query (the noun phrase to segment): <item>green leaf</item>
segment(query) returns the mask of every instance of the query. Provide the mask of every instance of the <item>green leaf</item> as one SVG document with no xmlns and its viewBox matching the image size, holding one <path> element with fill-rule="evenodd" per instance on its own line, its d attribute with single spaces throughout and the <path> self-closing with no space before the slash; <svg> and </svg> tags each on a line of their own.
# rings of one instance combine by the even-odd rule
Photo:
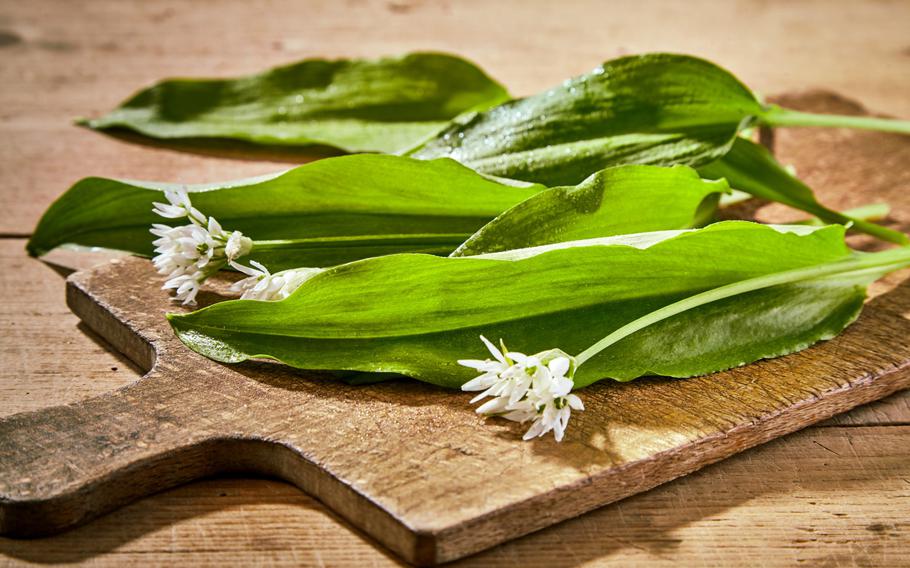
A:
<svg viewBox="0 0 910 568">
<path fill-rule="evenodd" d="M 730 151 L 719 160 L 701 166 L 697 169 L 703 177 L 713 179 L 725 178 L 735 189 L 744 191 L 760 198 L 781 203 L 809 213 L 828 223 L 849 224 L 855 229 L 887 241 L 899 244 L 909 244 L 910 240 L 902 233 L 859 218 L 849 216 L 825 207 L 818 202 L 810 188 L 779 164 L 766 148 L 742 138 L 737 138 Z"/>
<path fill-rule="evenodd" d="M 599 173 L 576 187 L 566 187 L 543 193 L 540 199 L 526 200 L 545 189 L 541 186 L 484 177 L 449 159 L 426 161 L 394 156 L 364 155 L 328 159 L 269 176 L 232 182 L 188 187 L 195 206 L 219 221 L 226 230 L 239 230 L 255 241 L 250 257 L 275 270 L 308 266 L 331 266 L 369 257 L 404 252 L 448 255 L 471 236 L 465 251 L 495 250 L 622 233 L 691 227 L 712 215 L 725 183 L 701 181 L 692 169 L 630 166 Z M 63 243 L 125 250 L 144 255 L 152 255 L 151 223 L 166 221 L 152 213 L 152 202 L 165 200 L 162 191 L 173 185 L 88 178 L 75 185 L 46 211 L 27 247 L 30 253 L 38 256 Z M 533 215 L 551 215 L 550 221 L 536 222 Z M 508 208 L 492 225 L 483 225 Z"/>
<path fill-rule="evenodd" d="M 524 99 L 512 101 L 462 119 L 411 151 L 410 155 L 421 158 L 451 157 L 479 171 L 499 176 L 553 185 L 578 183 L 592 173 L 608 166 L 621 164 L 698 165 L 714 160 L 726 153 L 741 128 L 750 123 L 762 108 L 750 91 L 728 72 L 709 62 L 689 56 L 666 54 L 649 54 L 615 59 L 589 73 L 567 81 L 561 86 Z"/>
<path fill-rule="evenodd" d="M 272 69 L 261 74 L 233 79 L 178 79 L 166 80 L 140 92 L 103 117 L 85 122 L 92 129 L 126 128 L 157 139 L 188 139 L 211 138 L 240 140 L 259 144 L 288 146 L 327 145 L 351 152 L 394 152 L 405 148 L 443 128 L 451 119 L 467 111 L 487 108 L 509 99 L 506 90 L 469 61 L 454 56 L 434 53 L 415 53 L 399 57 L 327 61 L 314 59 Z"/>
<path fill-rule="evenodd" d="M 491 218 L 544 188 L 529 184 L 510 184 L 486 178 L 451 160 L 420 161 L 404 157 L 380 155 L 359 155 L 326 159 L 274 175 L 232 182 L 187 186 L 195 206 L 230 230 L 239 230 L 257 242 L 251 256 L 274 270 L 304 266 L 327 266 L 376 255 L 413 250 L 447 255 Z M 124 250 L 151 256 L 153 238 L 149 233 L 150 224 L 166 221 L 152 212 L 152 202 L 164 200 L 162 191 L 174 185 L 87 178 L 74 185 L 46 211 L 27 246 L 30 253 L 37 256 L 65 243 Z M 182 219 L 169 224 L 185 224 Z"/>
<path fill-rule="evenodd" d="M 703 374 L 795 351 L 833 336 L 855 319 L 862 306 L 869 267 L 887 256 L 888 268 L 910 264 L 910 248 L 864 256 L 850 251 L 843 242 L 844 227 L 775 227 L 745 222 L 723 222 L 699 230 L 657 232 L 589 240 L 462 258 L 446 258 L 408 254 L 369 259 L 332 268 L 310 279 L 290 297 L 280 302 L 228 301 L 185 315 L 168 315 L 178 337 L 193 350 L 219 361 L 233 363 L 260 357 L 273 358 L 298 368 L 399 373 L 444 386 L 459 387 L 473 372 L 456 364 L 457 359 L 487 357 L 477 335 L 504 339 L 510 348 L 529 353 L 555 348 L 577 354 L 608 334 L 657 310 L 718 287 L 806 267 L 801 280 L 741 294 L 696 307 L 659 322 L 612 345 L 580 366 L 574 381 L 581 387 L 608 376 L 622 381 L 653 374 L 681 377 Z M 865 269 L 831 276 L 830 266 L 862 257 Z"/>
<path fill-rule="evenodd" d="M 456 250 L 452 256 L 465 256 L 584 239 L 657 230 L 684 229 L 700 225 L 712 218 L 720 195 L 728 190 L 726 182 L 703 181 L 693 169 L 683 166 L 668 168 L 649 166 L 620 166 L 598 172 L 576 186 L 560 187 L 545 190 L 514 206 L 483 227 Z"/>
<path fill-rule="evenodd" d="M 770 115 L 780 117 L 787 113 L 777 107 L 764 107 L 733 75 L 716 65 L 694 57 L 671 54 L 647 54 L 610 60 L 590 73 L 567 81 L 560 87 L 456 120 L 450 127 L 406 153 L 419 158 L 451 157 L 483 173 L 551 185 L 574 184 L 605 167 L 624 164 L 687 165 L 699 167 L 704 177 L 726 177 L 733 187 L 810 213 L 832 223 L 852 223 L 854 228 L 893 243 L 904 244 L 909 240 L 903 234 L 866 221 L 854 219 L 819 205 L 809 188 L 791 176 L 768 154 L 737 135 L 746 127 Z"/>
</svg>

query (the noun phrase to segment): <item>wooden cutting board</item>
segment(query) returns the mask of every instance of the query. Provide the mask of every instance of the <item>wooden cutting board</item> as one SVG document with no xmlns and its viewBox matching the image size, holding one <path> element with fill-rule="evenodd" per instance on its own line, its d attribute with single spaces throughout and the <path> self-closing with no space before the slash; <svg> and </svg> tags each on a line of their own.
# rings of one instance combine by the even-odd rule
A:
<svg viewBox="0 0 910 568">
<path fill-rule="evenodd" d="M 527 443 L 520 440 L 524 427 L 502 420 L 483 420 L 472 411 L 467 395 L 405 380 L 360 387 L 348 386 L 324 374 L 296 372 L 270 362 L 225 366 L 193 354 L 174 337 L 162 314 L 176 310 L 148 261 L 128 257 L 71 276 L 67 283 L 67 303 L 84 322 L 149 373 L 136 383 L 112 393 L 70 405 L 16 415 L 0 421 L 0 533 L 33 537 L 73 526 L 140 497 L 193 479 L 223 473 L 253 473 L 283 478 L 323 501 L 342 517 L 412 563 L 433 564 L 456 559 L 645 490 L 743 450 L 910 386 L 910 285 L 893 278 L 877 287 L 861 318 L 840 337 L 794 355 L 704 377 L 683 380 L 647 379 L 625 384 L 599 384 L 580 391 L 588 410 L 574 415 L 565 440 L 559 445 L 549 438 Z M 833 149 L 839 152 L 835 170 L 851 163 L 847 178 L 820 192 L 838 207 L 883 199 L 903 208 L 910 179 L 896 168 L 876 179 L 889 160 L 910 158 L 910 141 L 895 136 L 837 131 L 779 134 L 777 143 L 784 157 L 808 177 L 824 175 Z M 791 106 L 843 112 L 853 108 L 831 95 L 813 94 L 787 100 Z M 200 300 L 205 305 L 222 299 L 229 281 L 220 277 Z"/>
</svg>

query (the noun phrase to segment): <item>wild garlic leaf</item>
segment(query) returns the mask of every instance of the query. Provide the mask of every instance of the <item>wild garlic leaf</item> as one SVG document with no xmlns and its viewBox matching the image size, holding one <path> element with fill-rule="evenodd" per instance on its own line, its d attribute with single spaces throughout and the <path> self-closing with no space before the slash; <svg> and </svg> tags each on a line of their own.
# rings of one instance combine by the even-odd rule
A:
<svg viewBox="0 0 910 568">
<path fill-rule="evenodd" d="M 560 86 L 527 98 L 507 102 L 489 110 L 464 117 L 408 153 L 417 158 L 451 157 L 476 170 L 498 176 L 553 185 L 575 184 L 602 168 L 619 164 L 698 165 L 714 160 L 726 153 L 741 128 L 749 124 L 762 108 L 751 92 L 730 73 L 711 63 L 694 57 L 670 54 L 648 54 L 619 58 L 605 63 L 591 72 L 566 81 Z"/>
<path fill-rule="evenodd" d="M 809 213 L 827 223 L 850 224 L 855 229 L 892 243 L 903 244 L 910 243 L 906 235 L 900 232 L 832 210 L 820 204 L 809 187 L 781 166 L 768 150 L 761 146 L 743 138 L 737 138 L 730 151 L 719 160 L 701 166 L 697 169 L 702 176 L 712 179 L 725 178 L 733 188 L 747 192 L 754 196 L 771 201 L 778 202 Z"/>
<path fill-rule="evenodd" d="M 542 191 L 514 206 L 483 227 L 456 250 L 452 256 L 466 256 L 575 240 L 649 231 L 693 228 L 712 220 L 720 195 L 728 191 L 727 182 L 702 180 L 694 170 L 685 166 L 666 168 L 654 166 L 620 166 L 606 169 L 591 176 L 576 186 L 558 187 Z"/>
<path fill-rule="evenodd" d="M 226 230 L 239 230 L 256 242 L 249 258 L 263 263 L 273 271 L 304 266 L 329 266 L 367 257 L 404 251 L 448 254 L 494 216 L 544 188 L 538 185 L 501 183 L 478 174 L 450 159 L 423 161 L 388 155 L 353 155 L 318 161 L 277 174 L 252 179 L 187 187 L 194 206 L 219 221 Z M 73 186 L 45 212 L 27 246 L 31 255 L 40 255 L 64 243 L 120 249 L 144 255 L 152 255 L 151 224 L 166 221 L 152 212 L 152 203 L 164 201 L 163 191 L 174 185 L 87 177 Z M 177 220 L 171 225 L 183 225 L 184 220 Z"/>
<path fill-rule="evenodd" d="M 858 256 L 844 245 L 844 227 L 777 227 L 732 220 L 696 230 L 648 233 L 587 240 L 460 258 L 405 254 L 369 259 L 332 268 L 310 279 L 293 294 L 281 302 L 228 301 L 185 315 L 168 316 L 181 341 L 197 352 L 222 362 L 235 363 L 258 357 L 272 358 L 298 368 L 399 373 L 443 386 L 458 387 L 475 374 L 455 362 L 459 359 L 487 357 L 477 335 L 501 339 L 529 354 L 557 347 L 571 354 L 580 352 L 611 332 L 662 307 L 720 286 L 799 268 L 828 266 Z M 608 377 L 624 381 L 651 374 L 681 377 L 703 374 L 799 350 L 838 333 L 858 316 L 865 294 L 865 282 L 875 277 L 864 271 L 816 280 L 812 278 L 743 294 L 688 310 L 629 336 L 587 361 L 575 377 L 577 387 Z"/>
<path fill-rule="evenodd" d="M 226 231 L 240 231 L 253 241 L 252 250 L 242 258 L 265 264 L 272 272 L 291 268 L 331 266 L 374 256 L 403 252 L 448 255 L 471 236 L 470 250 L 478 251 L 497 242 L 497 250 L 626 232 L 685 228 L 699 224 L 713 214 L 719 193 L 726 190 L 725 183 L 702 181 L 691 169 L 628 166 L 597 174 L 576 187 L 565 187 L 519 206 L 545 188 L 539 185 L 487 178 L 449 159 L 424 161 L 398 156 L 362 155 L 326 159 L 282 173 L 246 180 L 187 187 L 194 206 L 207 216 L 216 219 Z M 30 253 L 38 256 L 63 243 L 121 249 L 144 255 L 152 255 L 151 224 L 166 221 L 152 213 L 152 203 L 164 201 L 163 191 L 174 185 L 90 178 L 80 181 L 52 205 L 41 220 L 27 246 Z M 508 208 L 509 212 L 472 237 L 486 223 Z M 553 218 L 537 223 L 530 217 L 539 213 Z M 170 221 L 170 225 L 184 225 L 185 219 Z"/>
<path fill-rule="evenodd" d="M 101 130 L 124 128 L 158 139 L 232 139 L 260 144 L 288 146 L 327 145 L 351 152 L 394 152 L 408 147 L 442 128 L 453 118 L 466 111 L 485 109 L 509 99 L 506 90 L 472 63 L 456 56 L 434 53 L 415 53 L 397 57 L 374 59 L 327 60 L 312 59 L 272 69 L 260 74 L 232 79 L 168 79 L 139 92 L 107 115 L 83 122 L 88 127 Z"/>
<path fill-rule="evenodd" d="M 622 164 L 683 165 L 697 166 L 704 177 L 727 177 L 732 187 L 790 205 L 833 223 L 853 223 L 854 228 L 899 245 L 907 242 L 906 235 L 826 209 L 817 202 L 809 188 L 788 174 L 772 156 L 737 136 L 745 128 L 765 119 L 768 109 L 774 109 L 773 116 L 783 116 L 784 109 L 763 106 L 752 93 L 729 72 L 709 62 L 690 56 L 659 53 L 624 57 L 607 62 L 590 73 L 568 80 L 559 87 L 455 120 L 452 125 L 406 153 L 419 158 L 450 157 L 480 172 L 549 185 L 575 184 L 601 168 Z"/>
</svg>

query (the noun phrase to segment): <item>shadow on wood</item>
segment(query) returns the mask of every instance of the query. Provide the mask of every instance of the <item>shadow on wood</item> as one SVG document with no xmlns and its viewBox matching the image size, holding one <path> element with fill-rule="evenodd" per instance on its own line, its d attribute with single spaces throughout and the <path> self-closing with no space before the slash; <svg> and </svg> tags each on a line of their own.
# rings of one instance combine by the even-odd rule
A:
<svg viewBox="0 0 910 568">
<path fill-rule="evenodd" d="M 253 473 L 289 480 L 409 562 L 431 564 L 454 560 L 638 493 L 742 451 L 910 385 L 910 321 L 907 316 L 908 286 L 894 279 L 867 306 L 861 318 L 837 338 L 796 354 L 708 376 L 682 380 L 650 379 L 624 384 L 599 384 L 585 389 L 586 411 L 578 416 L 562 445 L 547 439 L 521 443 L 519 426 L 500 420 L 483 421 L 467 404 L 467 395 L 411 382 L 393 381 L 365 387 L 350 386 L 324 373 L 297 372 L 275 364 L 220 365 L 189 351 L 174 337 L 162 314 L 177 310 L 148 261 L 130 257 L 70 276 L 67 290 L 69 307 L 91 328 L 149 374 L 137 382 L 112 393 L 70 405 L 15 415 L 0 421 L 0 530 L 17 535 L 44 534 L 81 523 L 139 497 L 194 479 L 222 473 Z M 225 298 L 229 279 L 217 277 L 204 301 Z M 677 527 L 702 515 L 689 512 L 665 525 Z M 858 184 L 859 191 L 878 189 Z"/>
<path fill-rule="evenodd" d="M 686 478 L 684 482 L 655 489 L 466 559 L 465 565 L 503 564 L 503 558 L 514 562 L 540 557 L 541 551 L 587 538 L 593 527 L 612 527 L 611 531 L 599 535 L 600 546 L 578 547 L 572 555 L 565 555 L 552 566 L 578 566 L 597 559 L 605 559 L 631 546 L 656 555 L 672 555 L 682 543 L 676 532 L 702 519 L 721 516 L 724 511 L 764 497 L 796 491 L 816 496 L 817 501 L 803 504 L 809 508 L 833 500 L 847 491 L 860 495 L 872 493 L 887 479 L 902 475 L 897 462 L 910 456 L 900 453 L 900 436 L 907 436 L 910 431 L 894 432 L 894 448 L 882 448 L 877 456 L 863 456 L 866 468 L 879 473 L 874 476 L 855 471 L 856 461 L 852 454 L 843 452 L 842 446 L 849 443 L 846 430 L 825 430 L 799 433 L 706 468 Z M 0 552 L 14 558 L 35 563 L 81 562 L 115 550 L 147 534 L 162 531 L 191 518 L 226 512 L 242 516 L 242 509 L 279 503 L 317 511 L 366 539 L 364 535 L 317 502 L 293 489 L 272 488 L 267 482 L 245 482 L 244 489 L 253 493 L 236 495 L 232 479 L 201 482 L 150 497 L 72 531 L 33 542 L 0 538 Z M 794 462 L 797 455 L 802 463 L 814 466 L 811 472 L 779 466 Z M 813 529 L 808 526 L 792 535 L 793 539 L 811 538 Z M 866 529 L 872 537 L 874 526 L 871 519 L 856 519 L 867 523 Z M 881 463 L 884 455 L 891 455 L 893 464 Z M 683 505 L 697 499 L 699 506 Z"/>
<path fill-rule="evenodd" d="M 102 135 L 106 135 L 121 141 L 132 144 L 206 156 L 212 156 L 247 161 L 266 161 L 285 162 L 298 165 L 329 157 L 342 155 L 345 153 L 329 146 L 317 146 L 298 147 L 282 145 L 266 145 L 236 140 L 209 138 L 155 139 L 127 129 L 113 128 L 102 130 L 89 129 Z"/>
</svg>

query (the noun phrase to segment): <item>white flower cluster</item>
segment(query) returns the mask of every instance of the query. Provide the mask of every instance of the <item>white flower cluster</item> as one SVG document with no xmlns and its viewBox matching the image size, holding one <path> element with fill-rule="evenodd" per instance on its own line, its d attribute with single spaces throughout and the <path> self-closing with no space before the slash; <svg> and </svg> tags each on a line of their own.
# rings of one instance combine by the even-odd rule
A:
<svg viewBox="0 0 910 568">
<path fill-rule="evenodd" d="M 493 397 L 475 410 L 480 414 L 501 416 L 507 419 L 523 423 L 533 421 L 523 438 L 527 440 L 553 432 L 557 442 L 562 441 L 572 410 L 585 410 L 579 396 L 570 393 L 573 386 L 574 362 L 571 357 L 559 350 L 551 350 L 528 356 L 521 353 L 507 351 L 505 346 L 500 350 L 481 335 L 482 340 L 493 356 L 494 360 L 459 360 L 458 364 L 480 371 L 481 375 L 464 384 L 462 391 L 483 391 L 470 401 L 474 403 L 488 397 Z"/>
<path fill-rule="evenodd" d="M 249 253 L 253 242 L 238 231 L 226 232 L 214 218 L 208 217 L 193 207 L 186 189 L 165 190 L 166 203 L 154 203 L 154 213 L 169 219 L 188 218 L 191 224 L 177 227 L 172 227 L 162 224 L 153 224 L 150 232 L 158 238 L 154 241 L 156 256 L 152 259 L 158 273 L 167 277 L 163 289 L 175 289 L 177 300 L 182 300 L 184 305 L 193 304 L 202 283 L 210 276 L 235 259 Z"/>
<path fill-rule="evenodd" d="M 233 268 L 249 276 L 231 285 L 231 291 L 242 292 L 241 299 L 248 299 L 268 301 L 274 301 L 281 300 L 287 297 L 303 284 L 306 280 L 323 270 L 319 268 L 303 268 L 281 271 L 273 274 L 269 272 L 267 268 L 260 263 L 250 260 L 251 268 L 232 261 L 229 263 Z"/>
</svg>

